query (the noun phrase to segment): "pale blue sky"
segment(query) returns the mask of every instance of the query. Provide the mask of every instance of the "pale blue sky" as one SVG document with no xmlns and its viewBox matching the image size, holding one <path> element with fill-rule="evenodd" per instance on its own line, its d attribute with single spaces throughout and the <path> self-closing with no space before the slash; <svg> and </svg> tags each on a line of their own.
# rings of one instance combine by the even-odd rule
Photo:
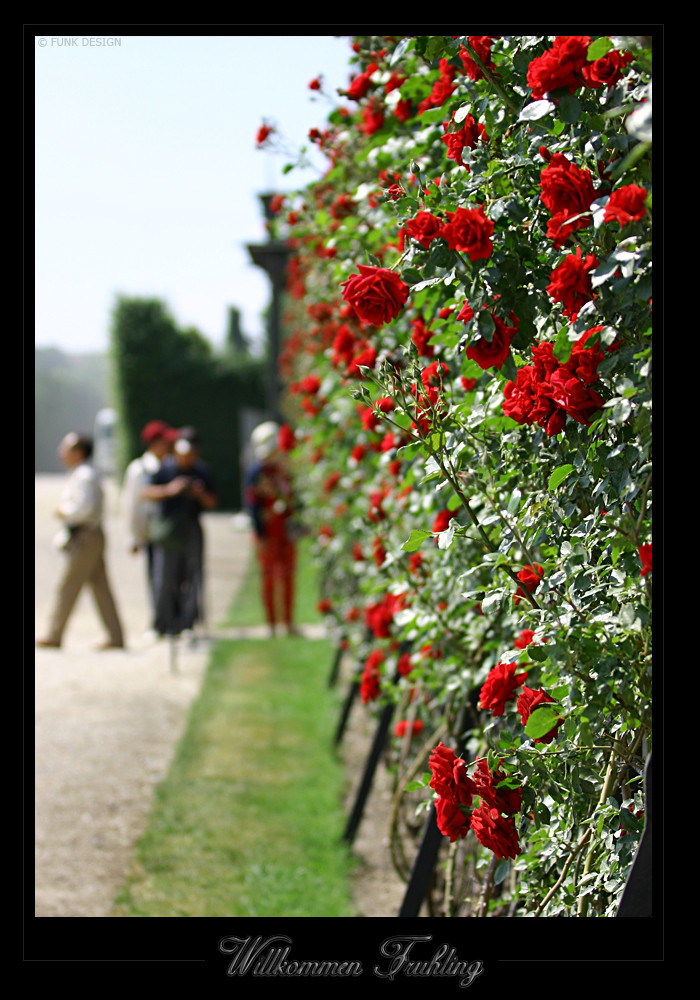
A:
<svg viewBox="0 0 700 1000">
<path fill-rule="evenodd" d="M 36 325 L 35 344 L 71 351 L 102 351 L 108 347 L 110 314 L 116 293 L 164 299 L 179 326 L 195 326 L 217 347 L 224 341 L 229 305 L 240 308 L 244 333 L 256 339 L 262 335 L 262 313 L 270 297 L 266 275 L 252 264 L 244 245 L 266 239 L 258 193 L 299 188 L 319 174 L 306 171 L 281 174 L 286 159 L 256 149 L 255 137 L 263 118 L 275 122 L 296 148 L 306 144 L 309 128 L 324 126 L 331 105 L 308 89 L 309 82 L 320 73 L 330 94 L 349 83 L 351 49 L 348 37 L 320 36 L 116 35 L 121 45 L 88 46 L 78 34 L 71 45 L 68 25 L 65 36 L 36 40 L 35 104 L 36 118 Z M 320 170 L 327 164 L 311 147 Z"/>
</svg>

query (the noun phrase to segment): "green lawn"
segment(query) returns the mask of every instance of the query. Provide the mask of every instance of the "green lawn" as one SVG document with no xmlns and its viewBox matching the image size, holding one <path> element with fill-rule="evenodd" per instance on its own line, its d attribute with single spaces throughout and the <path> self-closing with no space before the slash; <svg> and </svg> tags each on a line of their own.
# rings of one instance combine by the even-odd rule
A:
<svg viewBox="0 0 700 1000">
<path fill-rule="evenodd" d="M 334 647 L 325 640 L 285 639 L 219 641 L 214 648 L 201 692 L 190 711 L 187 728 L 166 779 L 158 786 L 149 825 L 136 848 L 130 875 L 114 903 L 113 916 L 239 916 L 243 917 L 298 916 L 353 916 L 350 894 L 352 859 L 342 837 L 345 818 L 341 804 L 344 773 L 332 747 L 340 696 L 327 684 Z M 236 603 L 248 600 L 253 587 L 245 584 Z M 241 624 L 235 608 L 231 618 Z"/>
</svg>

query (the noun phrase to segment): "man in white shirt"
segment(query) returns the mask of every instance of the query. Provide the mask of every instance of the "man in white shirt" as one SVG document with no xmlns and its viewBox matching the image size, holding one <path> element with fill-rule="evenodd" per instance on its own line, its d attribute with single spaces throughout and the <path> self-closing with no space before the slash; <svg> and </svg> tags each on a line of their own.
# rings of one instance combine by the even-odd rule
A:
<svg viewBox="0 0 700 1000">
<path fill-rule="evenodd" d="M 151 478 L 159 469 L 163 458 L 171 452 L 177 432 L 162 421 L 154 420 L 145 425 L 141 433 L 141 438 L 147 448 L 142 455 L 132 460 L 126 468 L 122 491 L 122 499 L 128 530 L 129 550 L 135 554 L 143 550 L 146 556 L 147 581 L 152 611 L 154 607 L 153 598 L 153 548 L 149 534 L 150 519 L 156 508 L 156 503 L 143 498 L 143 489 L 151 483 Z"/>
<path fill-rule="evenodd" d="M 61 646 L 64 631 L 79 594 L 85 584 L 91 588 L 98 612 L 107 630 L 108 638 L 100 649 L 124 648 L 123 631 L 107 576 L 104 558 L 105 540 L 102 528 L 103 494 L 98 475 L 89 463 L 93 447 L 91 439 L 71 432 L 61 442 L 57 453 L 69 473 L 60 504 L 55 513 L 63 524 L 54 544 L 64 552 L 66 561 L 63 573 L 58 585 L 47 634 L 35 641 L 38 646 L 57 648 Z"/>
</svg>

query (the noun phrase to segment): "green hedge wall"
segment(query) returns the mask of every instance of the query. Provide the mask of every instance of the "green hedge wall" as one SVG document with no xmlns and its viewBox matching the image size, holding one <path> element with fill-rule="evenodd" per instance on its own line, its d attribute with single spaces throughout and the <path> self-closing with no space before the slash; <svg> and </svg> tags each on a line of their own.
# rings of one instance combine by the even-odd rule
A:
<svg viewBox="0 0 700 1000">
<path fill-rule="evenodd" d="M 221 508 L 235 510 L 241 507 L 241 479 L 240 452 L 245 443 L 239 440 L 239 415 L 243 407 L 258 408 L 264 396 L 264 362 L 244 355 L 216 355 L 207 341 L 194 329 L 180 330 L 162 302 L 152 299 L 119 297 L 113 310 L 110 347 L 114 397 L 119 416 L 118 441 L 120 470 L 144 449 L 139 434 L 149 420 L 162 419 L 174 426 L 194 425 L 202 436 L 202 456 L 211 466 L 217 485 Z"/>
</svg>

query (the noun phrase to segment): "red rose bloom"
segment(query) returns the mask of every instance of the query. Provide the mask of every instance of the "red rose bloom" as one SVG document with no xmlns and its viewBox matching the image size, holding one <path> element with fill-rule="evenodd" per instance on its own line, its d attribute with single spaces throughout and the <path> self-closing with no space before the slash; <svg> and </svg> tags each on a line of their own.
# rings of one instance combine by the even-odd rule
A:
<svg viewBox="0 0 700 1000">
<path fill-rule="evenodd" d="M 345 95 L 351 99 L 358 101 L 365 96 L 371 85 L 371 73 L 375 70 L 373 68 L 359 74 L 354 78 L 345 92 Z"/>
<path fill-rule="evenodd" d="M 476 792 L 476 786 L 467 773 L 464 760 L 457 757 L 451 749 L 446 747 L 440 742 L 437 747 L 433 749 L 429 757 L 429 767 L 432 773 L 430 786 L 442 798 L 450 801 L 457 805 L 462 805 L 469 807 Z"/>
<path fill-rule="evenodd" d="M 556 152 L 551 158 L 549 164 L 541 173 L 540 184 L 542 192 L 541 199 L 553 217 L 548 228 L 548 236 L 553 239 L 556 245 L 560 245 L 575 230 L 586 227 L 590 224 L 590 216 L 585 216 L 572 222 L 568 221 L 581 213 L 588 212 L 595 196 L 591 175 L 589 171 L 578 167 L 562 154 Z"/>
<path fill-rule="evenodd" d="M 273 132 L 274 132 L 274 128 L 266 124 L 262 124 L 259 129 L 256 136 L 256 141 L 258 146 L 262 146 Z"/>
<path fill-rule="evenodd" d="M 482 369 L 486 370 L 491 367 L 501 368 L 509 354 L 511 342 L 517 331 L 519 323 L 518 319 L 511 312 L 512 325 L 508 326 L 502 318 L 492 312 L 495 328 L 491 341 L 483 337 L 479 337 L 467 347 L 465 353 L 467 358 L 476 362 Z"/>
<path fill-rule="evenodd" d="M 278 437 L 278 449 L 283 452 L 288 452 L 292 450 L 297 442 L 293 431 L 289 425 L 285 423 L 280 426 Z"/>
<path fill-rule="evenodd" d="M 370 653 L 365 662 L 360 682 L 360 693 L 363 704 L 376 699 L 380 692 L 380 674 L 379 669 L 385 658 L 382 650 L 375 650 Z"/>
<path fill-rule="evenodd" d="M 429 247 L 432 240 L 441 235 L 442 222 L 430 212 L 424 211 L 419 211 L 414 218 L 406 223 L 405 229 L 408 234 L 425 248 Z"/>
<path fill-rule="evenodd" d="M 492 59 L 491 46 L 494 40 L 501 36 L 468 36 L 468 43 L 480 58 L 481 62 L 487 70 L 498 75 L 495 71 L 495 66 Z M 483 78 L 484 74 L 480 66 L 471 56 L 465 47 L 461 47 L 459 53 L 466 74 L 471 80 L 476 81 Z"/>
<path fill-rule="evenodd" d="M 501 816 L 497 809 L 490 809 L 484 805 L 472 811 L 471 820 L 471 827 L 478 841 L 484 846 L 495 854 L 498 859 L 514 858 L 521 853 L 517 832 L 513 818 Z"/>
<path fill-rule="evenodd" d="M 646 212 L 646 200 L 647 194 L 646 189 L 634 184 L 630 184 L 619 188 L 612 192 L 605 207 L 604 222 L 607 223 L 617 221 L 621 228 L 631 222 L 640 220 Z"/>
<path fill-rule="evenodd" d="M 494 228 L 494 223 L 485 216 L 482 207 L 478 206 L 475 210 L 459 207 L 453 212 L 446 213 L 449 221 L 443 225 L 441 234 L 446 240 L 450 249 L 466 253 L 472 262 L 479 259 L 486 259 L 490 257 L 493 249 L 491 238 Z"/>
<path fill-rule="evenodd" d="M 561 89 L 568 89 L 571 94 L 584 83 L 582 73 L 584 65 L 588 62 L 587 53 L 590 42 L 590 36 L 558 36 L 550 49 L 530 63 L 527 74 L 527 83 L 531 87 L 533 99 L 542 99 L 545 95 Z"/>
<path fill-rule="evenodd" d="M 394 734 L 400 738 L 404 737 L 409 728 L 409 720 L 399 720 L 394 727 Z M 414 720 L 411 726 L 410 731 L 412 736 L 416 736 L 420 734 L 424 727 L 422 720 Z"/>
<path fill-rule="evenodd" d="M 521 571 L 517 574 L 518 579 L 523 583 L 530 592 L 534 592 L 543 577 L 543 567 L 538 564 L 533 565 L 525 565 Z M 520 602 L 520 598 L 526 595 L 520 586 L 513 598 L 516 604 Z"/>
<path fill-rule="evenodd" d="M 520 810 L 522 802 L 522 788 L 510 788 L 506 783 L 508 776 L 502 769 L 500 761 L 492 774 L 489 768 L 486 758 L 482 758 L 477 761 L 477 768 L 473 775 L 473 779 L 476 789 L 476 793 L 486 805 L 508 815 L 516 813 Z"/>
<path fill-rule="evenodd" d="M 642 566 L 640 574 L 641 576 L 645 576 L 652 571 L 652 543 L 639 545 L 638 550 Z"/>
<path fill-rule="evenodd" d="M 343 290 L 342 296 L 352 307 L 361 321 L 374 326 L 380 326 L 393 320 L 399 313 L 408 299 L 409 289 L 397 273 L 387 268 L 359 265 L 359 274 L 353 275 L 342 283 Z"/>
<path fill-rule="evenodd" d="M 481 689 L 479 699 L 482 708 L 490 710 L 495 716 L 502 716 L 505 709 L 506 702 L 514 700 L 516 690 L 524 681 L 527 677 L 527 671 L 516 674 L 517 667 L 515 663 L 506 664 L 499 662 L 490 671 Z"/>
<path fill-rule="evenodd" d="M 446 509 L 442 509 L 435 517 L 431 530 L 434 532 L 443 532 L 449 525 L 450 520 L 453 516 L 452 512 Z"/>
<path fill-rule="evenodd" d="M 587 87 L 596 89 L 606 85 L 609 90 L 622 78 L 626 65 L 633 61 L 633 55 L 629 52 L 621 52 L 617 50 L 612 50 L 602 57 L 583 66 L 581 72 Z"/>
<path fill-rule="evenodd" d="M 589 254 L 583 260 L 581 248 L 577 247 L 575 251 L 567 255 L 561 263 L 552 271 L 550 283 L 547 287 L 547 291 L 555 302 L 562 302 L 564 315 L 569 316 L 571 323 L 575 320 L 580 310 L 585 303 L 595 298 L 592 288 L 590 272 L 597 267 L 599 262 L 593 254 Z"/>
<path fill-rule="evenodd" d="M 436 820 L 438 828 L 443 835 L 449 838 L 451 843 L 464 838 L 470 829 L 471 823 L 470 817 L 460 805 L 449 799 L 439 797 L 436 802 Z"/>
<path fill-rule="evenodd" d="M 537 708 L 544 704 L 553 702 L 554 701 L 541 687 L 538 692 L 523 685 L 523 690 L 518 699 L 517 704 L 517 709 L 522 718 L 522 726 L 526 724 L 532 712 Z M 559 725 L 563 723 L 563 719 L 560 719 L 558 723 L 548 732 L 543 736 L 533 741 L 536 743 L 542 743 L 549 744 L 558 734 Z"/>
</svg>

